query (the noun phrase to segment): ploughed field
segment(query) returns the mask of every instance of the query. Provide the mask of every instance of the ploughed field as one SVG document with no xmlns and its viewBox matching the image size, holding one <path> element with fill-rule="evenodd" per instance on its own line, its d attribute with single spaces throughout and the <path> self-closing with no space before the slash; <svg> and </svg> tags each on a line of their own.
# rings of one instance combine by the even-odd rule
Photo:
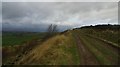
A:
<svg viewBox="0 0 120 67">
<path fill-rule="evenodd" d="M 115 27 L 111 28 L 99 28 L 87 27 L 85 28 L 79 28 L 71 30 L 68 30 L 64 32 L 55 34 L 54 36 L 47 38 L 44 39 L 45 35 L 45 33 L 26 33 L 18 34 L 14 33 L 12 36 L 12 33 L 3 34 L 3 64 L 18 64 L 35 65 L 33 64 L 39 65 L 37 64 L 44 65 L 118 65 L 119 63 L 119 57 L 120 59 L 119 53 L 120 45 L 118 45 L 120 40 L 120 38 L 117 36 L 120 34 L 118 29 Z M 10 39 L 14 38 L 13 39 L 13 40 Z M 8 36 L 10 37 L 7 37 Z"/>
</svg>

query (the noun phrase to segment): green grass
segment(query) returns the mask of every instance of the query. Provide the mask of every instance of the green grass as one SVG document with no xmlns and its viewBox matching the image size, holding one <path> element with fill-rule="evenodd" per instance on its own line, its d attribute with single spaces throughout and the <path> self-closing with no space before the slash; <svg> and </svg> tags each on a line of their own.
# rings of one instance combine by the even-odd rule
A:
<svg viewBox="0 0 120 67">
<path fill-rule="evenodd" d="M 2 36 L 2 46 L 8 46 L 21 45 L 27 42 L 28 41 L 30 41 L 37 38 L 41 38 L 40 39 L 44 37 L 46 35 L 43 33 L 14 33 L 11 32 L 7 33 L 3 33 Z"/>
<path fill-rule="evenodd" d="M 107 40 L 116 44 L 120 46 L 120 37 L 119 39 L 120 32 L 117 30 L 111 30 L 107 29 L 107 30 L 102 29 L 104 30 L 92 29 L 81 29 L 83 30 L 79 30 L 86 34 L 93 35 L 93 36 L 101 38 Z"/>
<path fill-rule="evenodd" d="M 2 34 L 0 34 L 0 48 L 2 45 Z"/>
<path fill-rule="evenodd" d="M 80 64 L 80 60 L 79 53 L 77 47 L 76 39 L 75 39 L 73 34 L 71 33 L 73 32 L 69 32 L 70 35 L 68 35 L 69 39 L 66 43 L 67 44 L 71 46 L 66 48 L 63 50 L 67 50 L 67 52 L 69 52 L 72 56 L 73 64 L 79 65 Z"/>
<path fill-rule="evenodd" d="M 68 35 L 66 36 L 62 35 L 64 36 L 58 36 L 58 38 L 56 39 L 54 39 L 54 43 L 55 41 L 54 46 L 52 46 L 49 50 L 48 48 L 48 52 L 44 55 L 45 56 L 41 58 L 43 59 L 45 60 L 41 60 L 44 61 L 44 64 L 48 64 L 52 65 L 50 64 L 55 65 L 53 64 L 58 65 L 79 65 L 80 63 L 79 55 L 78 52 L 76 42 L 72 36 L 72 34 L 68 33 Z M 46 61 L 44 58 L 48 59 Z"/>
</svg>

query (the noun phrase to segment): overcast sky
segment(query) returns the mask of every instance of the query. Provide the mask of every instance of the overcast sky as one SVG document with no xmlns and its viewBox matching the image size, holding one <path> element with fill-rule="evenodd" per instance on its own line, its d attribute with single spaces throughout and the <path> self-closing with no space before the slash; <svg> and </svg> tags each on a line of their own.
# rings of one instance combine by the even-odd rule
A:
<svg viewBox="0 0 120 67">
<path fill-rule="evenodd" d="M 4 2 L 118 2 L 120 0 L 1 0 Z"/>
<path fill-rule="evenodd" d="M 49 24 L 54 24 L 58 25 L 59 30 L 64 30 L 72 28 L 79 27 L 87 25 L 105 24 L 118 24 L 118 3 L 116 2 L 3 2 L 2 5 L 2 24 L 3 30 L 20 31 L 45 31 Z"/>
</svg>

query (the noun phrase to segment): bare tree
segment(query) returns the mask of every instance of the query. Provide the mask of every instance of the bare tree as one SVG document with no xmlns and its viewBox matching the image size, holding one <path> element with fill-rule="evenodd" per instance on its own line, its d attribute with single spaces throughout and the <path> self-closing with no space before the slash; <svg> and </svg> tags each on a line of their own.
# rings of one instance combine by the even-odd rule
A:
<svg viewBox="0 0 120 67">
<path fill-rule="evenodd" d="M 52 36 L 58 32 L 58 30 L 57 25 L 54 25 L 50 24 L 47 29 L 47 37 L 48 37 Z"/>
<path fill-rule="evenodd" d="M 53 25 L 51 23 L 48 27 L 47 31 L 48 33 L 52 33 L 52 29 Z"/>
<path fill-rule="evenodd" d="M 54 33 L 58 32 L 58 30 L 57 25 L 53 25 L 52 33 L 53 32 Z"/>
</svg>

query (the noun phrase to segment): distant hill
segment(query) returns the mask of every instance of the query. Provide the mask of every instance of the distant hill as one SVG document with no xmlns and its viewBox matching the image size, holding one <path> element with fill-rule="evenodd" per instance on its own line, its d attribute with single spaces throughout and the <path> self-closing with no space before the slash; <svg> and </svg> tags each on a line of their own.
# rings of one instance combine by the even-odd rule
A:
<svg viewBox="0 0 120 67">
<path fill-rule="evenodd" d="M 93 25 L 89 26 L 85 26 L 81 27 L 81 29 L 85 28 L 89 28 L 98 29 L 112 29 L 116 30 L 120 29 L 120 25 L 113 25 L 107 24 L 109 25 L 99 25 L 91 26 Z"/>
</svg>

